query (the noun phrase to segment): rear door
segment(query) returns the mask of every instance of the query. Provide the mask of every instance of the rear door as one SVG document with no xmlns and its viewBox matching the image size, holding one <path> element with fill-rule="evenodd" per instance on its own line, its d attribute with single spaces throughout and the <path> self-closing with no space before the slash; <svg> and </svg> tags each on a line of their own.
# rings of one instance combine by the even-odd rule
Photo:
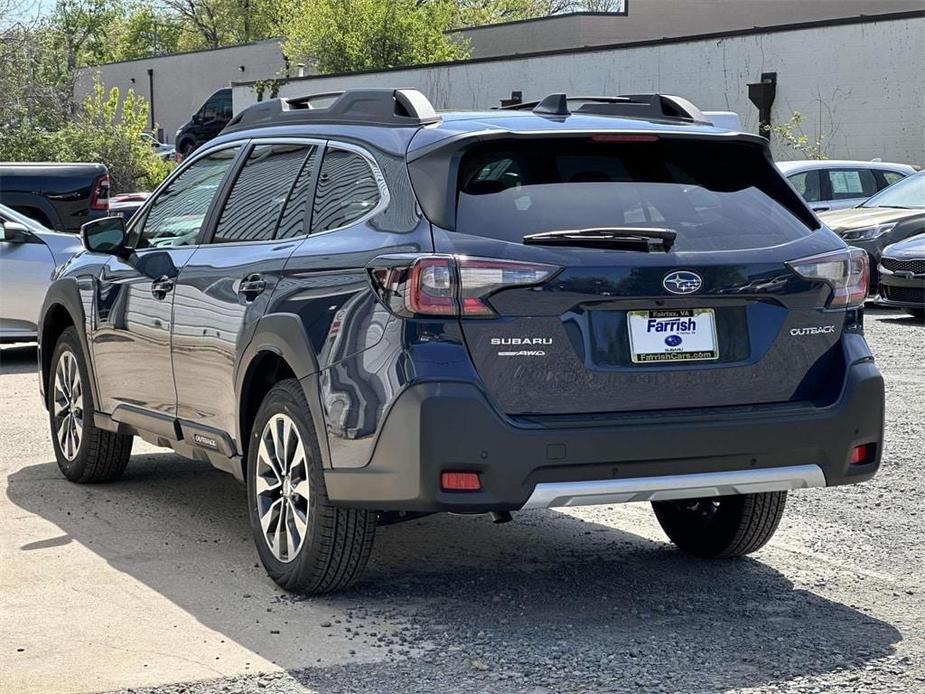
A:
<svg viewBox="0 0 925 694">
<path fill-rule="evenodd" d="M 823 184 L 828 191 L 829 209 L 842 209 L 857 206 L 879 190 L 877 179 L 873 171 L 869 168 L 847 167 L 825 169 L 822 172 L 824 180 Z"/>
<path fill-rule="evenodd" d="M 185 437 L 231 454 L 229 434 L 236 431 L 236 396 L 234 382 L 237 359 L 252 336 L 257 320 L 263 315 L 289 256 L 308 231 L 308 213 L 322 143 L 309 140 L 255 141 L 244 154 L 244 162 L 234 181 L 227 186 L 202 244 L 180 272 L 176 283 L 172 342 L 174 370 L 177 384 L 178 416 Z"/>
<path fill-rule="evenodd" d="M 827 296 L 790 271 L 785 262 L 841 246 L 830 232 L 813 233 L 818 224 L 756 145 L 727 143 L 594 136 L 590 138 L 498 141 L 469 148 L 459 165 L 455 231 L 434 230 L 437 252 L 545 264 L 561 269 L 541 286 L 501 289 L 488 298 L 495 315 L 461 318 L 468 350 L 488 392 L 503 412 L 512 415 L 586 416 L 590 414 L 809 401 L 823 397 L 827 382 L 839 370 L 839 320 L 823 310 Z M 671 248 L 647 242 L 629 242 L 609 247 L 531 245 L 523 237 L 543 232 L 594 228 L 668 230 L 677 235 Z M 503 270 L 479 279 L 505 285 Z"/>
</svg>

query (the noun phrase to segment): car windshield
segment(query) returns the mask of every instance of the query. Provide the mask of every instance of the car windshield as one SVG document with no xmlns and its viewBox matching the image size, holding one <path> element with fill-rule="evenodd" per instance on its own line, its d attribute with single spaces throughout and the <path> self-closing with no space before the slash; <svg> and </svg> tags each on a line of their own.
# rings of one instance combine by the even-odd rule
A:
<svg viewBox="0 0 925 694">
<path fill-rule="evenodd" d="M 897 182 L 867 200 L 861 206 L 867 208 L 888 208 L 925 209 L 925 173 L 920 173 Z"/>
</svg>

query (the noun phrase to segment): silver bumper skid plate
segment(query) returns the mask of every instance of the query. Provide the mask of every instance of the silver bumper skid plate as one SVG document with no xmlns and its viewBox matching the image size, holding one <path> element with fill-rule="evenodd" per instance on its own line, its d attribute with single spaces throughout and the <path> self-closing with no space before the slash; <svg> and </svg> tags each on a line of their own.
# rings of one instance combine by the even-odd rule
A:
<svg viewBox="0 0 925 694">
<path fill-rule="evenodd" d="M 826 486 L 823 470 L 817 465 L 803 465 L 771 468 L 648 477 L 570 482 L 538 483 L 522 510 L 532 509 L 621 503 L 639 501 L 672 500 L 779 491 Z"/>
</svg>

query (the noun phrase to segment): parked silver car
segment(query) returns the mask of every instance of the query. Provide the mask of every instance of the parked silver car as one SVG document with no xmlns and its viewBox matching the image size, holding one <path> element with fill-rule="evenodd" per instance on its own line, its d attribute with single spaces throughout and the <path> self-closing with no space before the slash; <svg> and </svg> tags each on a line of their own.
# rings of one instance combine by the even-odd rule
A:
<svg viewBox="0 0 925 694">
<path fill-rule="evenodd" d="M 31 341 L 36 339 L 38 318 L 46 291 L 56 267 L 64 263 L 82 248 L 80 237 L 74 234 L 57 232 L 48 229 L 37 222 L 0 204 L 0 343 Z"/>
<path fill-rule="evenodd" d="M 815 212 L 855 207 L 881 190 L 914 173 L 916 169 L 910 165 L 871 161 L 829 160 L 777 161 L 777 167 Z"/>
</svg>

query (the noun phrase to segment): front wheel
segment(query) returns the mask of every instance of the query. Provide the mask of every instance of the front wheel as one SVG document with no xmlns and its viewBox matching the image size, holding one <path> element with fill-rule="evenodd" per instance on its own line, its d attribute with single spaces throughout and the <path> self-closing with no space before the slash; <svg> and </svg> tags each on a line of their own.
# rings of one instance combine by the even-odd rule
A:
<svg viewBox="0 0 925 694">
<path fill-rule="evenodd" d="M 371 551 L 377 520 L 376 512 L 336 507 L 330 503 L 326 493 L 319 448 L 304 394 L 297 380 L 279 382 L 265 397 L 254 422 L 247 453 L 247 474 L 249 517 L 259 556 L 269 576 L 287 590 L 302 593 L 325 593 L 344 589 L 353 583 L 363 571 Z"/>
<path fill-rule="evenodd" d="M 96 427 L 92 418 L 95 410 L 84 353 L 75 328 L 69 327 L 63 331 L 56 344 L 51 361 L 52 367 L 48 385 L 48 404 L 52 441 L 58 466 L 68 480 L 80 483 L 105 482 L 118 478 L 126 468 L 130 457 L 133 441 L 133 436 L 107 431 Z"/>
<path fill-rule="evenodd" d="M 786 491 L 673 501 L 654 501 L 652 505 L 659 523 L 672 542 L 685 553 L 704 558 L 728 558 L 739 557 L 756 551 L 769 541 L 776 530 L 783 515 L 787 496 Z"/>
<path fill-rule="evenodd" d="M 925 320 L 925 309 L 920 309 L 908 308 L 904 310 L 909 314 L 918 320 L 921 321 Z"/>
</svg>

